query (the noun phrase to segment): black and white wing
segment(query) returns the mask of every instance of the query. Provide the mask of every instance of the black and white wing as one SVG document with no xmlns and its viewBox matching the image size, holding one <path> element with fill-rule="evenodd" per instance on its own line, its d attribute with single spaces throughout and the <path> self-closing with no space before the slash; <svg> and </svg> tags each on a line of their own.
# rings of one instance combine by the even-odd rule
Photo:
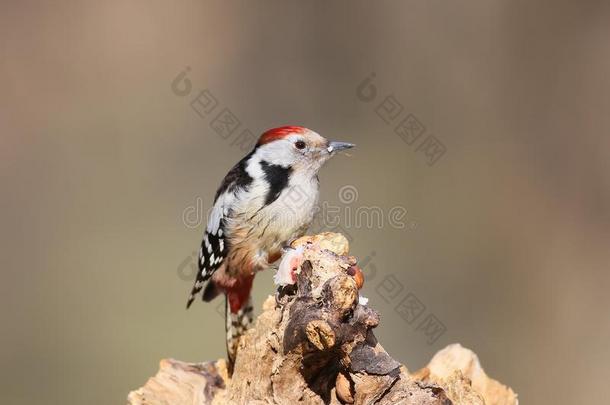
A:
<svg viewBox="0 0 610 405">
<path fill-rule="evenodd" d="M 248 155 L 229 171 L 217 192 L 214 202 L 214 206 L 209 216 L 207 227 L 202 240 L 199 252 L 198 266 L 199 270 L 197 274 L 195 282 L 187 302 L 187 309 L 192 303 L 215 271 L 221 266 L 226 256 L 229 249 L 229 245 L 226 239 L 225 219 L 230 215 L 231 208 L 235 201 L 238 192 L 248 187 L 253 180 L 246 171 L 247 162 L 251 155 Z"/>
</svg>

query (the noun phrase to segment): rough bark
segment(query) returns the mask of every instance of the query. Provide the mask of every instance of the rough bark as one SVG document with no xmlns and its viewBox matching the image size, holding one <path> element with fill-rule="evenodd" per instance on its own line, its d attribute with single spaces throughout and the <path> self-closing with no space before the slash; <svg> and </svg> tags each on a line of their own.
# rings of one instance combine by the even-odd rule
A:
<svg viewBox="0 0 610 405">
<path fill-rule="evenodd" d="M 304 245 L 303 261 L 298 273 L 296 285 L 280 288 L 275 297 L 269 297 L 254 325 L 240 340 L 233 375 L 228 377 L 225 360 L 195 364 L 162 359 L 159 372 L 142 387 L 130 393 L 128 399 L 129 404 L 353 404 L 443 404 L 495 404 L 502 405 L 517 404 L 516 394 L 509 388 L 487 377 L 474 353 L 457 345 L 452 345 L 437 353 L 427 367 L 411 375 L 405 367 L 388 355 L 372 333 L 379 322 L 379 315 L 373 309 L 359 303 L 358 291 L 363 282 L 355 258 L 346 256 L 348 249 L 347 241 L 341 235 L 328 233 L 296 240 L 292 246 Z"/>
</svg>

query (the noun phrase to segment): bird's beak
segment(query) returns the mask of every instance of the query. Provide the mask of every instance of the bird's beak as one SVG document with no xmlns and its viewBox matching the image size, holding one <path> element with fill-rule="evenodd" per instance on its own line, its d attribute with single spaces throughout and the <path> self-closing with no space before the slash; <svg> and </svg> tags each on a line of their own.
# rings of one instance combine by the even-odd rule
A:
<svg viewBox="0 0 610 405">
<path fill-rule="evenodd" d="M 331 153 L 349 149 L 354 147 L 355 145 L 350 143 L 337 141 L 332 141 L 327 148 L 328 153 Z"/>
</svg>

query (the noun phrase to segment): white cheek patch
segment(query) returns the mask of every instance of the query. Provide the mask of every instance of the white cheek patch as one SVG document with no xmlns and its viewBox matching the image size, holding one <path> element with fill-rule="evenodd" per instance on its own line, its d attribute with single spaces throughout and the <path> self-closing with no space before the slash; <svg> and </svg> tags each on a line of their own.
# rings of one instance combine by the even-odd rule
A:
<svg viewBox="0 0 610 405">
<path fill-rule="evenodd" d="M 332 146 L 329 146 L 327 149 L 328 153 L 332 153 L 334 149 Z"/>
</svg>

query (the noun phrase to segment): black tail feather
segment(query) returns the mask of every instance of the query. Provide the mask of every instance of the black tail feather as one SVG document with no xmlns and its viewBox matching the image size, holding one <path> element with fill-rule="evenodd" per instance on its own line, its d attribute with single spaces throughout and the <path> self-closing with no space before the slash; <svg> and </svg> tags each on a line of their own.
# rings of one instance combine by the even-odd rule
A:
<svg viewBox="0 0 610 405">
<path fill-rule="evenodd" d="M 209 280 L 205 288 L 204 289 L 202 296 L 202 300 L 205 302 L 209 302 L 213 300 L 215 298 L 222 292 L 220 288 L 218 288 L 214 281 L 210 280 Z"/>
</svg>

